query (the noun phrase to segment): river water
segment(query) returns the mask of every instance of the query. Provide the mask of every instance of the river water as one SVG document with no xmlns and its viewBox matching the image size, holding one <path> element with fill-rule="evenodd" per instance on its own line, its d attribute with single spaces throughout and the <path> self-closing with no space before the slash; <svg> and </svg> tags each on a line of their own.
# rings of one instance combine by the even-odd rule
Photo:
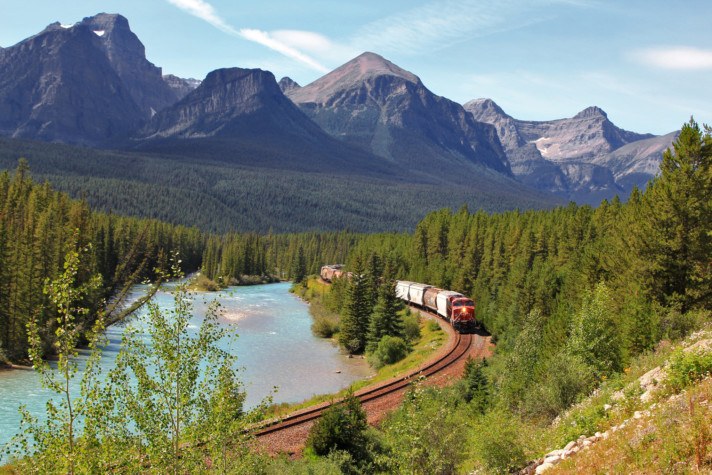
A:
<svg viewBox="0 0 712 475">
<path fill-rule="evenodd" d="M 194 310 L 190 328 L 195 335 L 210 301 L 217 300 L 221 303 L 220 323 L 240 335 L 232 344 L 225 342 L 224 347 L 237 354 L 241 380 L 246 386 L 248 407 L 254 407 L 264 398 L 272 394 L 274 402 L 299 402 L 314 395 L 335 392 L 355 381 L 369 376 L 370 371 L 362 359 L 348 359 L 329 341 L 314 337 L 310 331 L 311 320 L 307 304 L 288 292 L 290 283 L 274 284 L 232 288 L 220 293 L 196 293 L 194 299 Z M 38 377 L 32 370 L 0 371 L 0 448 L 18 431 L 20 418 L 18 412 L 19 405 L 23 404 L 35 415 L 43 415 L 46 402 L 53 394 L 42 388 Z M 103 352 L 102 367 L 105 371 L 111 368 L 120 346 L 122 326 L 112 326 L 106 331 L 110 342 Z M 173 297 L 169 292 L 160 291 L 155 298 L 160 307 L 166 309 L 173 308 Z M 141 320 L 139 315 L 134 321 L 139 328 Z M 78 380 L 73 393 L 79 394 Z M 136 295 L 145 290 L 137 286 Z"/>
</svg>

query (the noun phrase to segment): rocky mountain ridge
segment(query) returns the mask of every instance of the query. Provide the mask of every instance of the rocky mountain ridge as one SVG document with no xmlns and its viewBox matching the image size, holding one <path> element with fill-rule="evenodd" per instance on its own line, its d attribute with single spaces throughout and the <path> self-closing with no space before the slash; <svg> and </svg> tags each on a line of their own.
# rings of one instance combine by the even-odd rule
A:
<svg viewBox="0 0 712 475">
<path fill-rule="evenodd" d="M 643 187 L 657 172 L 663 151 L 670 146 L 676 136 L 674 132 L 661 137 L 650 134 L 639 134 L 621 129 L 614 125 L 603 110 L 596 106 L 589 107 L 570 118 L 545 121 L 527 121 L 515 119 L 507 114 L 491 99 L 477 99 L 464 104 L 465 109 L 477 120 L 493 125 L 506 152 L 514 175 L 521 181 L 537 188 L 549 191 L 577 201 L 596 204 L 602 199 L 617 195 L 627 196 L 634 186 Z"/>
<path fill-rule="evenodd" d="M 571 118 L 547 121 L 523 121 L 511 117 L 489 98 L 467 102 L 464 107 L 427 89 L 418 76 L 374 53 L 366 52 L 304 87 L 286 76 L 277 83 L 270 72 L 232 68 L 213 71 L 202 81 L 161 74 L 162 70 L 146 59 L 145 48 L 122 15 L 101 13 L 71 25 L 52 24 L 39 33 L 9 48 L 0 48 L 0 134 L 12 137 L 116 148 L 157 147 L 167 153 L 192 153 L 197 157 L 208 139 L 213 151 L 227 157 L 244 156 L 249 149 L 255 163 L 270 163 L 274 166 L 313 168 L 326 162 L 320 150 L 328 150 L 345 169 L 387 168 L 415 180 L 472 184 L 492 176 L 513 177 L 528 186 L 582 202 L 594 203 L 617 194 L 626 196 L 634 186 L 643 186 L 657 171 L 663 150 L 674 140 L 675 133 L 660 137 L 626 131 L 615 126 L 600 107 L 589 107 Z M 200 140 L 185 148 L 188 139 Z"/>
<path fill-rule="evenodd" d="M 287 96 L 328 133 L 335 137 L 358 146 L 399 165 L 427 173 L 437 169 L 455 173 L 458 169 L 472 171 L 473 167 L 486 167 L 506 175 L 510 174 L 509 166 L 494 129 L 489 125 L 476 122 L 459 104 L 434 94 L 426 88 L 418 77 L 374 53 L 366 52 L 306 86 L 287 91 Z"/>
</svg>

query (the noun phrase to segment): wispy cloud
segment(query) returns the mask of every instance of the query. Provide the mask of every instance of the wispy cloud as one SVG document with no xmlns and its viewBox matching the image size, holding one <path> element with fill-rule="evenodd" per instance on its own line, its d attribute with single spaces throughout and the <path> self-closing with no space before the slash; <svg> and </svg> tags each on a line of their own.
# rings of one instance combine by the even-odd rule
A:
<svg viewBox="0 0 712 475">
<path fill-rule="evenodd" d="M 639 62 L 657 68 L 675 70 L 701 70 L 712 69 L 712 50 L 681 46 L 673 47 L 662 47 L 643 49 L 632 52 L 632 57 Z"/>
<path fill-rule="evenodd" d="M 320 72 L 327 72 L 328 68 L 319 63 L 317 60 L 299 50 L 295 47 L 271 35 L 267 32 L 256 29 L 246 28 L 236 29 L 228 23 L 220 16 L 212 5 L 203 0 L 166 0 L 171 4 L 192 15 L 203 20 L 224 32 L 262 45 L 292 59 Z"/>
<path fill-rule="evenodd" d="M 270 35 L 270 33 L 255 29 L 239 29 L 239 35 L 246 39 L 258 43 L 284 55 L 300 62 L 320 72 L 325 73 L 330 70 L 319 63 L 319 62 L 308 55 Z"/>
<path fill-rule="evenodd" d="M 390 16 L 380 19 L 361 28 L 353 39 L 353 43 L 366 49 L 375 48 L 403 53 L 419 51 L 424 48 L 443 47 L 470 38 L 484 36 L 503 31 L 508 31 L 546 20 L 555 13 L 546 7 L 555 6 L 571 6 L 578 7 L 591 6 L 592 2 L 581 0 L 439 0 Z"/>
<path fill-rule="evenodd" d="M 237 30 L 236 30 L 224 21 L 217 13 L 213 6 L 202 0 L 166 0 L 171 4 L 185 11 L 190 14 L 207 22 L 217 28 L 227 33 L 234 34 L 238 34 Z"/>
</svg>

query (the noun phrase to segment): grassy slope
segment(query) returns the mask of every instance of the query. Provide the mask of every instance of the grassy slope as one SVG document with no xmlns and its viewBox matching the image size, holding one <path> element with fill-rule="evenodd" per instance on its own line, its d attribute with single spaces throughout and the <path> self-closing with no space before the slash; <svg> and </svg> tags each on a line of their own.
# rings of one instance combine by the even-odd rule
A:
<svg viewBox="0 0 712 475">
<path fill-rule="evenodd" d="M 656 367 L 667 365 L 676 350 L 704 338 L 712 338 L 712 331 L 698 333 L 693 338 L 679 344 L 661 343 L 655 352 L 638 357 L 623 374 L 602 384 L 591 397 L 576 405 L 563 414 L 550 426 L 543 429 L 529 427 L 524 436 L 527 442 L 528 454 L 532 459 L 564 446 L 582 435 L 591 436 L 598 432 L 607 433 L 605 438 L 557 465 L 545 473 L 695 473 L 698 469 L 705 473 L 712 473 L 712 377 L 710 376 L 680 392 L 669 388 L 662 382 L 649 400 L 641 401 L 640 377 Z M 622 423 L 626 427 L 618 429 Z"/>
</svg>

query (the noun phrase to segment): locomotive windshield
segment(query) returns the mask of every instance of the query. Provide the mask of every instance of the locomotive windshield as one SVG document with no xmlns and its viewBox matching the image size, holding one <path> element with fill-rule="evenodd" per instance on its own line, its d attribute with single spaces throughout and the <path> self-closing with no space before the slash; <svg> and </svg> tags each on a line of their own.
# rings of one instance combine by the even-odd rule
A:
<svg viewBox="0 0 712 475">
<path fill-rule="evenodd" d="M 457 300 L 452 303 L 453 307 L 472 306 L 474 306 L 474 302 L 472 300 L 468 300 L 460 299 L 462 300 Z"/>
</svg>

